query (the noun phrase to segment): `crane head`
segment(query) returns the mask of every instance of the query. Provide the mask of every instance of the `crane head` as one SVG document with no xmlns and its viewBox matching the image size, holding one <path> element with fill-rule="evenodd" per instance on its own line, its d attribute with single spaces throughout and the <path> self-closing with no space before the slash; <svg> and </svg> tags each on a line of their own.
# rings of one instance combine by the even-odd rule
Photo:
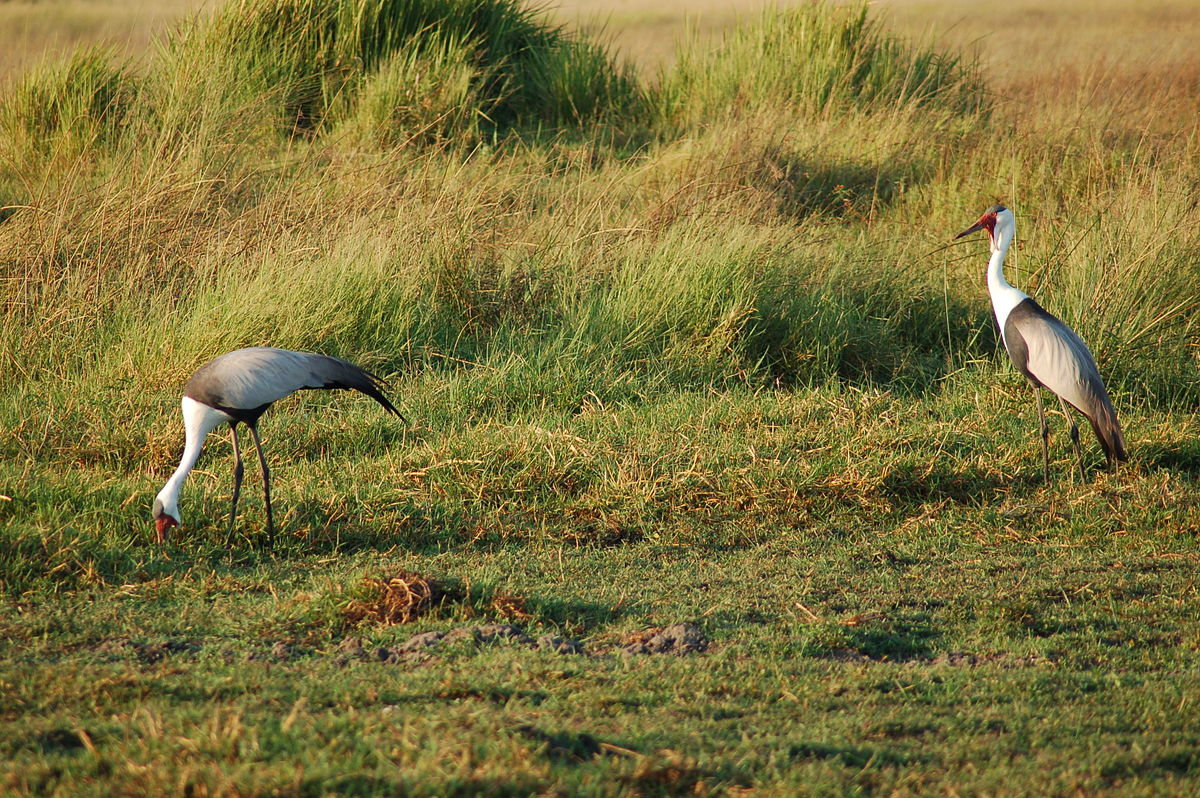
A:
<svg viewBox="0 0 1200 798">
<path fill-rule="evenodd" d="M 157 541 L 161 543 L 165 542 L 167 538 L 169 529 L 180 525 L 179 519 L 174 515 L 166 511 L 161 500 L 156 498 L 154 505 L 153 512 L 155 523 Z"/>
<path fill-rule="evenodd" d="M 975 224 L 955 236 L 955 240 L 982 229 L 986 230 L 989 236 L 989 242 L 993 251 L 996 247 L 996 229 L 998 225 L 1005 225 L 1013 223 L 1013 213 L 1002 205 L 997 204 L 989 208 L 978 220 Z"/>
</svg>

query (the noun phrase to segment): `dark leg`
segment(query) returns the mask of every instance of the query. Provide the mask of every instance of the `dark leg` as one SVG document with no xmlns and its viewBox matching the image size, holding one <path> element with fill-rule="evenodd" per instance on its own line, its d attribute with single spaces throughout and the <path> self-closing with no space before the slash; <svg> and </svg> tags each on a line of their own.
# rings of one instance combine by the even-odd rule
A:
<svg viewBox="0 0 1200 798">
<path fill-rule="evenodd" d="M 1039 416 L 1040 434 L 1043 464 L 1043 472 L 1044 480 L 1048 485 L 1050 481 L 1049 468 L 1048 441 L 1049 431 L 1043 404 L 1040 386 L 1034 384 L 1033 389 L 1035 396 Z"/>
<path fill-rule="evenodd" d="M 270 492 L 270 481 L 269 470 L 262 447 L 256 423 L 248 424 L 258 454 L 263 480 L 266 512 L 267 518 L 267 548 L 274 548 L 274 528 Z"/>
<path fill-rule="evenodd" d="M 243 460 L 241 455 L 236 421 L 230 424 L 233 450 L 235 458 L 234 475 L 234 483 L 226 545 L 228 549 L 232 544 L 235 530 L 236 514 L 244 472 Z"/>
<path fill-rule="evenodd" d="M 1069 432 L 1074 450 L 1077 460 L 1081 482 L 1086 482 L 1086 478 L 1082 456 L 1080 441 L 1080 434 L 1078 426 L 1072 413 L 1070 405 L 1063 399 L 1059 397 L 1060 404 L 1063 412 L 1070 426 Z"/>
</svg>

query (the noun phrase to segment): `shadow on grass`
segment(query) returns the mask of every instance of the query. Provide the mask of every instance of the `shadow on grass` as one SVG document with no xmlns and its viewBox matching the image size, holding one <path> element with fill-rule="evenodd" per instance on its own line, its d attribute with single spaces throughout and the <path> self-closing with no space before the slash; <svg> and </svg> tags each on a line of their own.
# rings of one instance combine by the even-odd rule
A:
<svg viewBox="0 0 1200 798">
<path fill-rule="evenodd" d="M 228 503 L 218 500 L 195 510 L 193 516 L 202 520 L 173 531 L 171 539 L 165 544 L 156 543 L 150 523 L 130 520 L 125 528 L 103 532 L 77 531 L 68 525 L 49 537 L 34 528 L 14 525 L 0 528 L 0 590 L 15 597 L 39 587 L 57 591 L 102 583 L 119 584 L 152 582 L 188 572 L 201 562 L 219 573 L 230 573 L 268 561 L 310 555 L 329 555 L 398 548 L 417 553 L 437 552 L 461 542 L 461 537 L 446 534 L 446 528 L 461 529 L 461 519 L 437 515 L 436 506 L 395 513 L 386 528 L 353 521 L 329 520 L 326 508 L 314 502 L 303 502 L 293 513 L 285 511 L 290 518 L 280 524 L 274 550 L 265 549 L 265 520 L 258 505 L 241 510 L 231 546 L 227 544 Z"/>
<path fill-rule="evenodd" d="M 432 784 L 427 781 L 419 782 L 419 793 L 451 797 L 466 796 L 494 796 L 501 798 L 508 796 L 525 796 L 539 794 L 545 785 L 539 780 L 528 776 L 510 779 L 466 778 Z M 413 795 L 414 784 L 406 780 L 393 780 L 361 775 L 333 779 L 315 778 L 306 780 L 299 785 L 298 795 L 308 797 L 333 795 L 350 796 Z"/>
<path fill-rule="evenodd" d="M 1127 779 L 1143 777 L 1158 777 L 1194 774 L 1200 767 L 1200 748 L 1184 745 L 1171 746 L 1167 751 L 1160 751 L 1143 756 L 1122 756 L 1112 763 L 1104 766 L 1101 771 L 1102 776 L 1111 782 L 1119 782 Z"/>
<path fill-rule="evenodd" d="M 434 553 L 461 542 L 465 519 L 435 503 L 406 503 L 388 506 L 385 514 L 371 518 L 371 509 L 363 507 L 361 514 L 338 509 L 331 511 L 329 506 L 316 500 L 275 506 L 277 523 L 275 551 L 262 553 L 287 556 L 347 554 L 398 547 L 413 553 Z M 209 525 L 204 534 L 212 541 L 223 547 L 213 555 L 243 561 L 265 546 L 265 519 L 259 506 L 251 506 L 240 512 L 232 549 L 224 549 L 226 527 L 223 521 Z"/>
<path fill-rule="evenodd" d="M 608 606 L 590 602 L 548 598 L 526 597 L 526 606 L 536 618 L 554 623 L 560 627 L 578 632 L 613 622 L 620 616 L 619 612 Z"/>
<path fill-rule="evenodd" d="M 603 751 L 602 743 L 591 735 L 584 732 L 563 731 L 549 732 L 530 724 L 523 724 L 513 729 L 518 735 L 544 747 L 544 753 L 549 759 L 560 762 L 573 763 L 590 761 Z"/>
<path fill-rule="evenodd" d="M 116 583 L 152 581 L 172 576 L 187 569 L 191 563 L 182 563 L 163 556 L 150 531 L 142 535 L 140 526 L 128 530 L 125 537 L 99 538 L 86 532 L 78 532 L 67 526 L 51 537 L 31 528 L 7 527 L 0 530 L 0 584 L 4 593 L 16 597 L 39 588 L 55 592 L 103 582 Z M 128 544 L 130 540 L 145 541 L 142 546 Z"/>
<path fill-rule="evenodd" d="M 569 630 L 573 633 L 581 633 L 598 626 L 610 623 L 616 620 L 621 614 L 610 606 L 588 601 L 552 597 L 520 596 L 519 603 L 523 612 L 529 616 L 528 620 L 552 624 L 561 629 Z M 459 591 L 465 602 L 479 611 L 481 615 L 488 615 L 495 606 L 497 600 L 509 596 L 506 592 L 497 589 L 491 584 L 477 584 L 465 585 L 455 580 L 443 580 L 453 589 Z M 526 619 L 509 617 L 514 623 L 523 623 Z"/>
<path fill-rule="evenodd" d="M 978 506 L 999 500 L 1014 487 L 1031 488 L 1034 481 L 1020 476 L 1014 481 L 1007 480 L 1003 481 L 996 475 L 974 467 L 956 470 L 935 467 L 931 469 L 920 463 L 903 463 L 893 468 L 882 481 L 881 490 L 893 502 L 901 504 L 925 503 L 947 500 L 960 504 Z"/>
<path fill-rule="evenodd" d="M 848 636 L 848 642 L 852 648 L 870 659 L 900 662 L 929 658 L 934 653 L 929 643 L 939 635 L 931 626 L 903 621 L 895 621 L 880 629 L 854 628 Z"/>
<path fill-rule="evenodd" d="M 909 764 L 913 761 L 913 757 L 904 756 L 885 749 L 844 745 L 833 745 L 821 743 L 800 743 L 789 746 L 787 753 L 790 758 L 796 760 L 812 760 L 835 761 L 847 767 L 865 768 L 870 765 L 885 766 L 897 766 Z"/>
<path fill-rule="evenodd" d="M 1156 468 L 1183 472 L 1193 476 L 1200 475 L 1200 440 L 1185 439 L 1169 444 L 1159 444 L 1139 445 L 1135 452 L 1131 453 L 1132 457 Z"/>
<path fill-rule="evenodd" d="M 755 327 L 746 342 L 746 350 L 759 364 L 772 383 L 784 388 L 835 381 L 851 386 L 884 387 L 901 397 L 921 397 L 943 391 L 943 378 L 960 368 L 965 358 L 984 358 L 994 350 L 994 325 L 984 305 L 964 304 L 947 295 L 881 276 L 880 270 L 864 263 L 829 283 L 818 277 L 813 283 L 781 284 L 765 301 Z"/>
<path fill-rule="evenodd" d="M 44 754 L 76 753 L 87 747 L 79 730 L 58 727 L 34 735 L 30 738 L 29 747 Z M 93 733 L 89 736 L 94 740 L 100 735 Z"/>
<path fill-rule="evenodd" d="M 872 167 L 859 164 L 808 159 L 776 150 L 770 150 L 764 154 L 758 180 L 779 198 L 781 211 L 798 220 L 815 213 L 843 216 L 850 215 L 864 217 L 878 207 L 892 204 L 903 190 L 904 185 L 912 181 L 913 168 L 901 164 Z"/>
<path fill-rule="evenodd" d="M 930 659 L 934 654 L 933 643 L 941 634 L 930 624 L 926 612 L 884 619 L 860 626 L 849 626 L 830 622 L 813 630 L 809 643 L 815 656 L 840 661 L 905 662 Z"/>
</svg>

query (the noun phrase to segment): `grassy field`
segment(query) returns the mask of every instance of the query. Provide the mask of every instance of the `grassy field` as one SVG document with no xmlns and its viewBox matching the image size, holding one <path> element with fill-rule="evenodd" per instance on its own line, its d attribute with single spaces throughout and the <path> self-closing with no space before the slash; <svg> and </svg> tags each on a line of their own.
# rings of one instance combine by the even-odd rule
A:
<svg viewBox="0 0 1200 798">
<path fill-rule="evenodd" d="M 689 4 L 691 35 L 681 6 L 578 1 L 545 16 L 508 0 L 250 0 L 225 6 L 170 2 L 141 17 L 119 3 L 0 3 L 0 468 L 0 792 L 22 795 L 782 795 L 786 794 L 1193 795 L 1200 787 L 1200 415 L 1199 55 L 1200 11 L 1187 2 L 978 6 L 901 0 L 870 6 Z M 360 395 L 311 393 L 283 400 L 262 419 L 280 540 L 267 552 L 257 468 L 249 465 L 236 539 L 225 546 L 232 447 L 218 430 L 181 494 L 183 526 L 166 546 L 155 544 L 149 505 L 181 455 L 180 392 L 193 369 L 230 348 L 265 344 L 345 356 L 387 377 L 405 424 Z M 1052 413 L 1052 482 L 1043 483 L 1032 394 L 1000 348 L 985 287 L 986 243 L 950 240 L 996 200 L 1015 209 L 1019 229 L 1007 276 L 1082 333 L 1097 357 L 1125 429 L 1131 463 L 1112 473 L 1085 432 L 1088 481 L 1077 482 L 1061 415 Z M 681 624 L 691 644 L 656 653 L 655 632 Z"/>
</svg>

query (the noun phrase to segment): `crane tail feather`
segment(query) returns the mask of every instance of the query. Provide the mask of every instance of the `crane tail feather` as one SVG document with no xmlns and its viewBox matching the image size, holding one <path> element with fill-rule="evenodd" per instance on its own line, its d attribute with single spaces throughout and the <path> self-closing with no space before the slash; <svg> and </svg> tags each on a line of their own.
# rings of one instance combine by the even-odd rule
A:
<svg viewBox="0 0 1200 798">
<path fill-rule="evenodd" d="M 407 423 L 407 420 L 391 402 L 384 392 L 390 389 L 386 381 L 366 369 L 344 360 L 326 357 L 326 360 L 336 364 L 334 379 L 327 381 L 323 388 L 333 388 L 352 389 L 367 395 L 381 405 L 384 409 Z"/>
<path fill-rule="evenodd" d="M 1115 411 L 1110 402 L 1104 401 L 1097 404 L 1093 411 L 1085 414 L 1089 421 L 1110 465 L 1115 461 L 1126 462 L 1128 458 L 1124 442 L 1123 434 Z"/>
</svg>

